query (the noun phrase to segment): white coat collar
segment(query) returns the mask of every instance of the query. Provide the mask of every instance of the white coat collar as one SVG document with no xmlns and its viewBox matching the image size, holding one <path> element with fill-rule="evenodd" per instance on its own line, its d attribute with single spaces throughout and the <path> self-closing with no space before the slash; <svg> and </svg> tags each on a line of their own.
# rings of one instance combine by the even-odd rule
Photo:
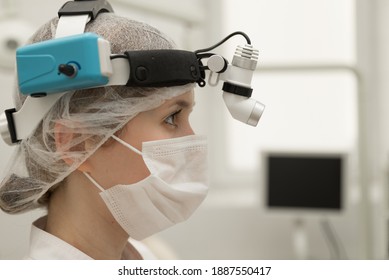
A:
<svg viewBox="0 0 389 280">
<path fill-rule="evenodd" d="M 46 260 L 92 260 L 92 258 L 76 248 L 59 238 L 43 230 L 45 227 L 47 220 L 47 216 L 44 216 L 35 221 L 32 225 L 31 231 L 29 252 L 25 259 Z M 131 243 L 141 255 L 145 259 L 155 259 L 155 255 L 141 242 L 131 239 Z M 127 259 L 130 255 L 130 245 L 128 245 L 123 253 L 123 259 Z"/>
<path fill-rule="evenodd" d="M 30 243 L 29 254 L 28 258 L 32 259 L 41 260 L 93 260 L 89 256 L 64 241 L 53 235 L 43 230 L 46 224 L 47 216 L 40 218 L 33 223 L 31 230 Z"/>
</svg>

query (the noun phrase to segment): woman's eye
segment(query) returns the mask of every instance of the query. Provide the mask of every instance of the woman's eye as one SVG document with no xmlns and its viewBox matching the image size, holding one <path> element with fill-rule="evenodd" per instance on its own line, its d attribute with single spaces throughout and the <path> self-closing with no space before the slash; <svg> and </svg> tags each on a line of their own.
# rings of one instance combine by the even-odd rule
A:
<svg viewBox="0 0 389 280">
<path fill-rule="evenodd" d="M 170 115 L 166 118 L 165 119 L 164 121 L 165 123 L 176 127 L 177 126 L 176 121 L 176 119 L 177 115 L 182 111 L 180 110 Z"/>
</svg>

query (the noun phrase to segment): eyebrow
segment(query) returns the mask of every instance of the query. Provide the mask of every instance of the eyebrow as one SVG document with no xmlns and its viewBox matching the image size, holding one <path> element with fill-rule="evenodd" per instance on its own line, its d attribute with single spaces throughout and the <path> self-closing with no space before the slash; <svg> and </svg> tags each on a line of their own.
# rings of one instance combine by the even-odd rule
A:
<svg viewBox="0 0 389 280">
<path fill-rule="evenodd" d="M 188 102 L 185 100 L 178 100 L 175 102 L 170 106 L 168 107 L 171 107 L 177 105 L 183 108 L 187 108 L 194 107 L 196 103 L 195 102 L 191 103 L 192 102 Z"/>
</svg>

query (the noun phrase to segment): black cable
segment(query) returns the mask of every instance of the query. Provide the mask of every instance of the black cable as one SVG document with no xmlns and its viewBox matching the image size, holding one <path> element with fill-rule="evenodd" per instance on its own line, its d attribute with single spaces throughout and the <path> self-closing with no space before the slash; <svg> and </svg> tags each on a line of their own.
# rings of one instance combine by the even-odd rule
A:
<svg viewBox="0 0 389 280">
<path fill-rule="evenodd" d="M 197 54 L 197 58 L 199 59 L 208 58 L 216 54 L 214 53 L 199 53 L 201 54 Z"/>
<path fill-rule="evenodd" d="M 223 40 L 216 44 L 208 48 L 202 49 L 195 51 L 195 53 L 196 55 L 200 53 L 207 52 L 211 50 L 216 48 L 228 40 L 232 37 L 238 35 L 242 35 L 246 40 L 249 45 L 251 44 L 251 41 L 247 34 L 243 33 L 245 32 L 238 31 L 233 33 L 232 33 L 223 39 Z"/>
</svg>

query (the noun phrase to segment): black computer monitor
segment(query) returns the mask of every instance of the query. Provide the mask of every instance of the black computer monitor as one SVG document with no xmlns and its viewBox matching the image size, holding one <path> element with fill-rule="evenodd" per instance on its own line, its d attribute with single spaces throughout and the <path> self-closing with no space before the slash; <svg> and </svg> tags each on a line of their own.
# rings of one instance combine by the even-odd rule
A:
<svg viewBox="0 0 389 280">
<path fill-rule="evenodd" d="M 271 209 L 298 210 L 312 210 L 339 211 L 343 209 L 344 183 L 344 156 L 340 154 L 296 153 L 265 153 L 263 158 L 264 160 L 265 191 L 266 207 Z"/>
</svg>

